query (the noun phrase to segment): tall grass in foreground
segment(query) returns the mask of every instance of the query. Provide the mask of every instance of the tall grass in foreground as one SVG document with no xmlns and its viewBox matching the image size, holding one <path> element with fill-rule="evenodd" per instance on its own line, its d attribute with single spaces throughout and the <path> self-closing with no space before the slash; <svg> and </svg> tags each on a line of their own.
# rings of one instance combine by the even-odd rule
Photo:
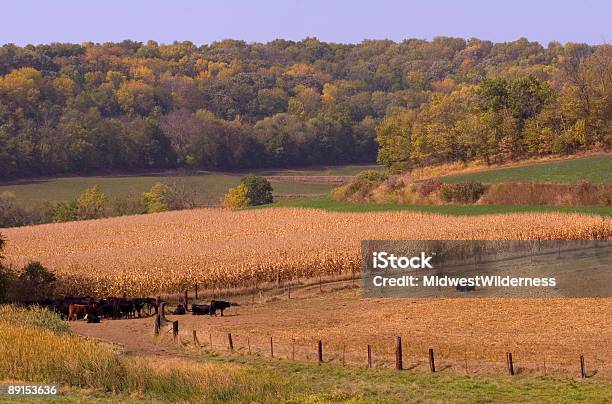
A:
<svg viewBox="0 0 612 404">
<path fill-rule="evenodd" d="M 261 399 L 271 399 L 277 397 L 281 389 L 279 384 L 263 380 L 241 366 L 229 364 L 203 364 L 187 361 L 126 357 L 119 354 L 110 345 L 81 338 L 70 333 L 66 325 L 53 313 L 40 309 L 29 310 L 0 305 L 0 381 L 16 381 L 49 383 L 137 397 L 148 397 L 166 400 L 190 400 L 213 402 L 230 400 L 249 401 Z"/>
</svg>

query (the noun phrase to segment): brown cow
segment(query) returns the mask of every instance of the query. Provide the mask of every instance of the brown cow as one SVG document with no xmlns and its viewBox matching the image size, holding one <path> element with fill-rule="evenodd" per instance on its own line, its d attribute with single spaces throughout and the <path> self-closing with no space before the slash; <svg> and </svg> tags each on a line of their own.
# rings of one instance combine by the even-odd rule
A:
<svg viewBox="0 0 612 404">
<path fill-rule="evenodd" d="M 79 317 L 84 318 L 88 314 L 95 311 L 95 305 L 79 304 L 70 304 L 68 308 L 68 321 L 74 320 L 78 320 Z"/>
</svg>

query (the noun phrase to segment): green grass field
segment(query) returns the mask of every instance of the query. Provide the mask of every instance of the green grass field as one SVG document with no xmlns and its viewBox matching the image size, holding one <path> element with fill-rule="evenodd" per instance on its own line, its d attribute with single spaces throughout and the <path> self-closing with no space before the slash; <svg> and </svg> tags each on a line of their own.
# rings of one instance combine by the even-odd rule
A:
<svg viewBox="0 0 612 404">
<path fill-rule="evenodd" d="M 363 403 L 536 403 L 609 403 L 610 383 L 603 381 L 588 381 L 562 380 L 544 377 L 536 378 L 525 376 L 471 376 L 440 372 L 434 374 L 412 371 L 398 371 L 387 369 L 367 369 L 355 366 L 341 366 L 337 364 L 318 364 L 282 359 L 271 359 L 243 356 L 218 356 L 203 354 L 193 360 L 213 365 L 237 365 L 243 372 L 246 384 L 230 386 L 206 396 L 187 395 L 182 398 L 188 402 L 208 402 L 213 403 L 236 402 L 268 402 L 321 403 L 338 402 Z M 98 390 L 81 390 L 72 388 L 63 390 L 64 396 L 42 400 L 29 400 L 25 402 L 55 402 L 59 403 L 100 402 L 174 402 L 177 398 L 170 392 L 146 391 L 138 395 L 114 394 L 105 393 Z"/>
<path fill-rule="evenodd" d="M 96 185 L 110 197 L 139 194 L 148 190 L 156 182 L 171 182 L 178 181 L 191 184 L 198 194 L 201 203 L 208 205 L 217 205 L 220 199 L 230 187 L 236 186 L 244 173 L 200 172 L 194 175 L 186 175 L 171 173 L 156 173 L 136 175 L 121 175 L 47 178 L 23 180 L 0 184 L 0 193 L 7 191 L 14 193 L 18 202 L 24 205 L 33 205 L 45 200 L 56 202 L 73 200 L 86 189 Z M 290 181 L 273 181 L 274 196 L 305 196 L 305 198 L 293 200 L 281 200 L 272 206 L 297 206 L 339 211 L 354 211 L 358 212 L 392 210 L 405 210 L 457 215 L 472 215 L 511 212 L 538 211 L 554 211 L 590 213 L 608 216 L 612 215 L 610 207 L 573 207 L 529 206 L 449 205 L 439 206 L 356 204 L 336 202 L 325 196 L 332 188 L 333 184 Z M 441 178 L 445 182 L 454 183 L 470 181 L 480 181 L 486 183 L 517 181 L 526 182 L 530 181 L 568 183 L 583 179 L 596 183 L 612 183 L 612 155 L 607 155 L 559 161 L 538 163 L 516 167 L 494 169 L 466 174 L 450 175 Z M 381 170 L 381 166 L 369 165 L 348 165 L 333 167 L 320 167 L 301 169 L 255 170 L 254 174 L 274 176 L 319 176 L 354 175 L 363 170 Z"/>
<path fill-rule="evenodd" d="M 200 196 L 202 202 L 208 204 L 216 204 L 229 188 L 237 185 L 242 177 L 248 173 L 201 172 L 195 175 L 185 175 L 162 173 L 157 173 L 139 175 L 79 176 L 22 180 L 9 183 L 0 184 L 0 193 L 7 191 L 14 193 L 18 202 L 25 205 L 30 205 L 46 200 L 55 202 L 72 200 L 77 197 L 86 189 L 96 185 L 109 197 L 122 196 L 130 194 L 139 194 L 149 190 L 154 183 L 179 181 L 191 184 Z M 337 175 L 353 175 L 360 171 L 368 169 L 377 169 L 378 166 L 350 165 L 334 167 L 320 167 L 304 169 L 270 170 L 264 170 L 254 171 L 259 175 L 292 176 Z M 296 182 L 286 181 L 274 181 L 273 186 L 275 195 L 318 195 L 328 193 L 333 186 L 329 184 Z"/>
<path fill-rule="evenodd" d="M 318 209 L 340 212 L 362 212 L 385 211 L 410 211 L 459 216 L 467 216 L 489 214 L 525 212 L 550 212 L 581 213 L 612 217 L 612 206 L 559 206 L 537 205 L 405 205 L 343 202 L 335 201 L 327 196 L 317 196 L 293 200 L 278 201 L 270 205 L 261 206 L 255 208 L 278 207 L 298 207 Z"/>
<path fill-rule="evenodd" d="M 609 399 L 609 383 L 601 382 L 584 383 L 573 381 L 544 378 L 537 379 L 518 376 L 513 378 L 506 376 L 468 376 L 440 373 L 433 374 L 429 373 L 383 369 L 370 370 L 355 366 L 323 365 L 285 360 L 256 359 L 247 357 L 213 357 L 206 355 L 204 360 L 225 363 L 237 363 L 248 366 L 262 375 L 280 380 L 294 391 L 292 399 L 298 402 L 357 402 L 380 403 L 433 402 L 470 403 L 485 402 L 583 402 L 602 403 Z"/>
<path fill-rule="evenodd" d="M 446 183 L 457 183 L 471 181 L 479 181 L 485 183 L 514 182 L 537 182 L 570 183 L 583 179 L 596 183 L 612 183 L 612 155 L 599 156 L 548 162 L 536 163 L 523 166 L 494 169 L 466 174 L 449 175 L 441 178 Z"/>
</svg>

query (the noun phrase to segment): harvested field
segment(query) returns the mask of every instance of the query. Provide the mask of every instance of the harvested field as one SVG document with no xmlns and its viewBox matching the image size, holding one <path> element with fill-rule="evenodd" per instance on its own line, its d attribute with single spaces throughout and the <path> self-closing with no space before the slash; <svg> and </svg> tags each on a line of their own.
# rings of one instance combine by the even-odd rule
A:
<svg viewBox="0 0 612 404">
<path fill-rule="evenodd" d="M 214 352 L 229 355 L 227 333 L 232 332 L 235 353 L 248 354 L 247 337 L 253 355 L 270 357 L 269 338 L 273 336 L 275 358 L 292 358 L 292 339 L 295 339 L 295 360 L 316 361 L 316 341 L 320 339 L 324 342 L 324 361 L 340 364 L 344 345 L 346 363 L 366 366 L 366 345 L 372 345 L 374 367 L 393 368 L 395 336 L 403 337 L 404 364 L 406 368 L 428 371 L 427 352 L 430 347 L 435 350 L 438 371 L 462 374 L 466 373 L 506 374 L 505 353 L 512 352 L 518 374 L 579 378 L 579 355 L 584 354 L 588 372 L 598 379 L 609 380 L 612 376 L 612 331 L 609 326 L 609 314 L 612 310 L 612 299 L 361 299 L 360 289 L 309 293 L 289 300 L 285 297 L 251 305 L 248 297 L 239 301 L 241 305 L 227 310 L 224 317 L 194 316 L 168 316 L 168 320 L 179 320 L 182 341 L 192 345 L 192 331 L 196 330 L 202 349 L 211 350 L 209 341 L 212 335 Z M 148 344 L 152 337 L 153 319 L 108 321 L 95 325 L 75 321 L 72 326 L 78 333 L 122 343 L 131 354 L 156 354 L 154 348 Z M 162 340 L 171 342 L 171 335 L 166 333 Z"/>
<path fill-rule="evenodd" d="M 612 237 L 612 219 L 593 216 L 558 214 L 524 214 L 454 217 L 406 212 L 348 213 L 333 213 L 306 209 L 277 208 L 234 212 L 217 209 L 204 209 L 7 229 L 2 231 L 7 240 L 5 255 L 9 264 L 20 266 L 30 260 L 38 260 L 56 272 L 61 282 L 63 293 L 102 296 L 126 294 L 134 296 L 151 295 L 164 292 L 174 293 L 196 283 L 205 288 L 253 287 L 261 283 L 327 275 L 351 274 L 360 270 L 359 241 L 365 239 L 587 239 Z"/>
</svg>

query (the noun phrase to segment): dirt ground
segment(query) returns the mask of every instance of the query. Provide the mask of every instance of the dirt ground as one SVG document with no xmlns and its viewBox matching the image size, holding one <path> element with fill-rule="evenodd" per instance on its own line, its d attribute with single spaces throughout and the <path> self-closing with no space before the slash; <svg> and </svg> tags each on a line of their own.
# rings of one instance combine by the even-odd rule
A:
<svg viewBox="0 0 612 404">
<path fill-rule="evenodd" d="M 374 367 L 392 367 L 394 362 L 395 337 L 401 335 L 405 367 L 428 370 L 428 348 L 434 348 L 437 369 L 465 373 L 505 373 L 506 352 L 512 352 L 517 372 L 536 376 L 547 375 L 574 377 L 580 374 L 579 359 L 583 354 L 588 373 L 598 379 L 612 379 L 612 299 L 362 299 L 360 289 L 346 289 L 319 293 L 293 293 L 290 300 L 286 296 L 272 297 L 261 302 L 235 298 L 241 305 L 226 310 L 224 317 L 196 316 L 189 314 L 181 316 L 167 315 L 168 321 L 179 320 L 180 340 L 187 349 L 180 348 L 172 340 L 170 323 L 166 323 L 159 338 L 153 337 L 153 317 L 139 319 L 105 320 L 100 324 L 88 324 L 81 321 L 70 324 L 78 334 L 120 344 L 127 354 L 154 356 L 190 356 L 189 349 L 196 348 L 193 339 L 193 329 L 197 334 L 199 349 L 230 355 L 227 334 L 232 333 L 234 353 L 270 356 L 270 336 L 275 357 L 315 360 L 317 340 L 323 340 L 325 362 L 366 364 L 367 344 L 371 344 Z"/>
</svg>

